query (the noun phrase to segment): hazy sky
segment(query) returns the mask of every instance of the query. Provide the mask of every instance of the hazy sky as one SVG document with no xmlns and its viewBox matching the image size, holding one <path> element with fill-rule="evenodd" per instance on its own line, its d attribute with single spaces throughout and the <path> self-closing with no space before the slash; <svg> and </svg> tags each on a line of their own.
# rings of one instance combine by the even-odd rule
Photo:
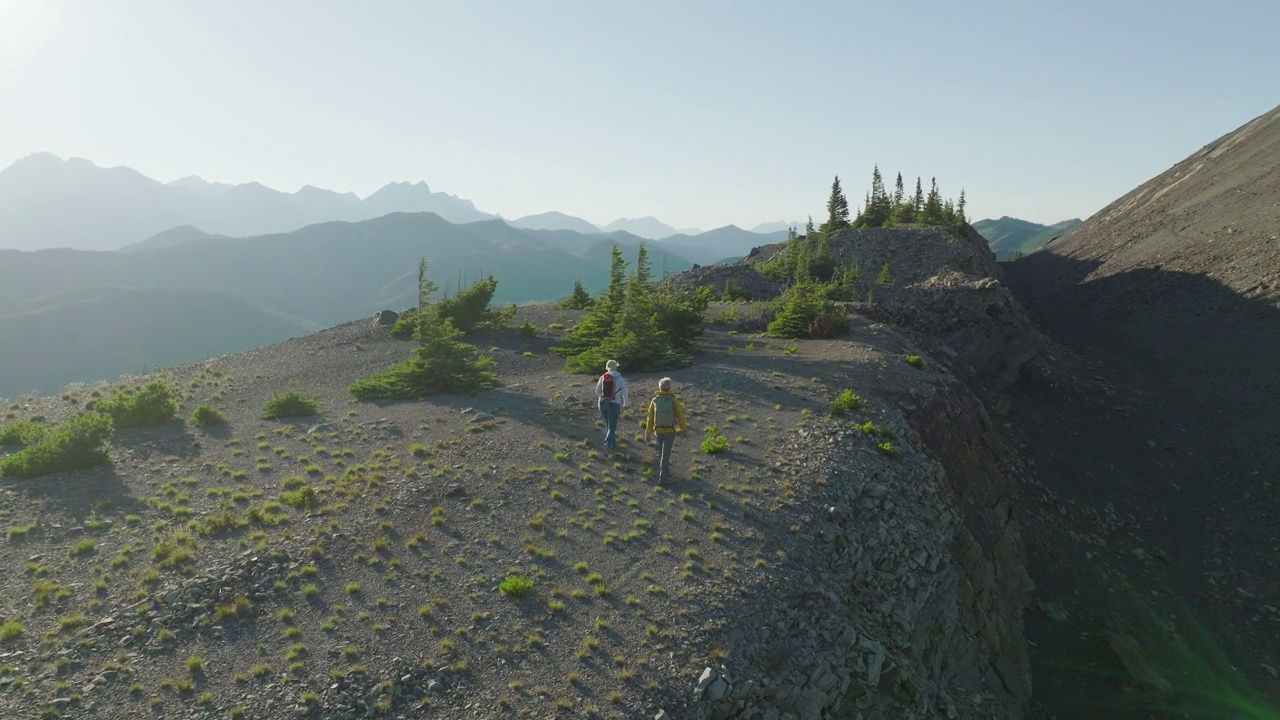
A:
<svg viewBox="0 0 1280 720">
<path fill-rule="evenodd" d="M 390 180 L 420 180 L 508 217 L 556 209 L 602 223 L 618 217 L 656 216 L 675 226 L 715 227 L 822 215 L 832 175 L 840 174 L 854 206 L 861 202 L 874 162 L 887 174 L 936 176 L 945 196 L 966 188 L 972 217 L 1013 215 L 1045 223 L 1089 214 L 1204 145 L 1280 103 L 1280 1 L 1154 2 L 1149 0 L 824 2 L 470 0 L 326 2 L 318 0 L 0 0 L 0 168 L 35 150 L 88 158 L 100 165 L 128 165 L 164 182 L 192 174 L 223 182 L 257 181 L 288 192 L 308 184 L 366 195 Z"/>
</svg>

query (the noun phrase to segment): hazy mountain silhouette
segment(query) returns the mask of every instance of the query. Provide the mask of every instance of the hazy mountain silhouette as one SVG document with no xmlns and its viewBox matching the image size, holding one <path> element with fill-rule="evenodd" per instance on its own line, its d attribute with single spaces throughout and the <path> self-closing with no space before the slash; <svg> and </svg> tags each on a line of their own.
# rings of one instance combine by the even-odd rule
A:
<svg viewBox="0 0 1280 720">
<path fill-rule="evenodd" d="M 161 232 L 140 242 L 124 246 L 120 249 L 127 252 L 164 247 L 170 247 L 197 240 L 222 239 L 228 239 L 227 236 L 210 234 L 189 225 L 182 225 Z"/>
<path fill-rule="evenodd" d="M 525 216 L 507 222 L 514 227 L 535 230 L 569 230 L 584 234 L 599 233 L 603 232 L 601 228 L 590 222 L 580 218 L 556 211 L 551 211 L 543 213 Z"/>
<path fill-rule="evenodd" d="M 197 355 L 242 350 L 291 337 L 301 328 L 327 327 L 369 315 L 383 308 L 400 309 L 416 305 L 418 258 L 429 260 L 431 276 L 443 289 L 457 290 L 459 283 L 492 274 L 499 283 L 494 301 L 502 303 L 551 300 L 568 295 L 576 278 L 592 291 L 607 285 L 611 245 L 618 244 L 631 262 L 642 239 L 625 233 L 585 234 L 562 230 L 524 230 L 495 219 L 455 226 L 433 213 L 392 213 L 369 221 L 320 223 L 288 233 L 240 238 L 210 236 L 192 228 L 178 228 L 140 243 L 128 252 L 55 249 L 30 252 L 0 249 L 0 347 L 11 348 L 0 360 L 6 387 L 15 392 L 58 387 L 66 383 L 111 377 L 123 365 L 175 363 L 173 353 L 155 357 L 129 349 L 157 347 L 151 337 L 169 335 L 175 345 L 185 347 L 187 327 L 198 328 L 171 308 L 196 305 L 202 318 L 217 316 L 219 332 L 186 348 Z M 78 332 L 79 321 L 64 324 L 72 309 L 101 328 L 118 328 L 108 334 L 84 331 L 102 346 L 88 350 L 57 336 Z M 693 263 L 658 243 L 647 242 L 654 269 L 687 270 Z M 75 363 L 42 368 L 38 358 L 74 351 L 81 354 Z M 153 293 L 144 295 L 100 291 L 105 284 Z M 269 312 L 277 321 L 264 321 Z"/>
<path fill-rule="evenodd" d="M 623 231 L 639 237 L 653 240 L 670 237 L 680 233 L 677 229 L 651 216 L 633 219 L 619 218 L 609 223 L 601 228 L 606 232 Z"/>
<path fill-rule="evenodd" d="M 971 224 L 988 242 L 998 260 L 1006 260 L 1018 253 L 1026 254 L 1038 249 L 1047 242 L 1081 224 L 1082 220 L 1075 218 L 1050 225 L 1044 225 L 1016 218 L 1005 216 L 998 219 L 984 219 Z"/>
<path fill-rule="evenodd" d="M 780 232 L 785 233 L 791 228 L 796 228 L 798 232 L 803 230 L 805 223 L 797 221 L 786 222 L 778 221 L 776 222 L 770 222 L 762 223 L 752 228 L 750 232 L 765 234 Z"/>
<path fill-rule="evenodd" d="M 752 248 L 779 242 L 785 239 L 787 235 L 785 230 L 768 233 L 758 233 L 745 230 L 733 225 L 723 227 L 694 235 L 680 234 L 660 239 L 653 245 L 700 264 L 711 264 L 723 261 L 727 258 L 737 259 L 747 255 Z"/>
<path fill-rule="evenodd" d="M 469 222 L 493 217 L 477 210 L 470 201 L 433 191 L 424 183 L 391 183 L 366 198 L 307 186 L 294 193 L 279 192 L 255 182 L 241 185 L 213 184 L 192 175 L 165 185 L 126 167 L 103 168 L 79 157 L 65 160 L 46 152 L 27 156 L 0 172 L 0 246 L 28 250 L 58 247 L 85 249 L 117 249 L 185 224 L 211 234 L 242 236 L 289 231 L 314 223 L 334 220 L 359 221 L 395 212 L 433 212 L 452 222 Z"/>
</svg>

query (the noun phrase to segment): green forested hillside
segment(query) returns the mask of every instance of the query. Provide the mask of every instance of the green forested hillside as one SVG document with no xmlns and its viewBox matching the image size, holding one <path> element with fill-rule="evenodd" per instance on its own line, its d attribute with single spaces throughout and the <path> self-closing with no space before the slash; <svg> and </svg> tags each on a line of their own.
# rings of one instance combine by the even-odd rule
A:
<svg viewBox="0 0 1280 720">
<path fill-rule="evenodd" d="M 80 288 L 58 296 L 47 296 L 28 304 L 27 311 L 0 317 L 0 397 L 13 397 L 27 392 L 52 393 L 71 382 L 108 379 L 152 367 L 198 361 L 303 335 L 319 329 L 315 324 L 265 310 L 226 293 L 188 290 L 169 290 L 111 287 Z"/>
<path fill-rule="evenodd" d="M 315 327 L 327 327 L 389 309 L 412 307 L 417 303 L 416 266 L 420 257 L 429 260 L 432 279 L 446 291 L 491 273 L 498 281 L 495 303 L 555 300 L 568 294 L 577 278 L 591 290 L 607 285 L 610 249 L 615 242 L 628 253 L 642 240 L 621 232 L 608 235 L 516 229 L 498 219 L 456 226 L 431 213 L 398 213 L 358 223 L 329 222 L 282 234 L 246 238 L 200 237 L 175 245 L 120 252 L 59 249 L 34 252 L 0 251 L 0 343 L 8 355 L 0 358 L 4 376 L 0 395 L 109 377 L 148 365 L 160 365 L 203 357 L 275 342 Z M 188 306 L 216 324 L 217 332 L 193 332 L 188 338 L 174 309 Z M 693 264 L 654 245 L 650 250 L 656 266 L 678 272 Z M 81 347 L 70 337 L 67 323 L 83 324 L 97 344 Z"/>
<path fill-rule="evenodd" d="M 1020 254 L 1026 254 L 1037 250 L 1050 240 L 1081 224 L 1082 220 L 1074 218 L 1051 225 L 1045 225 L 1006 216 L 998 219 L 984 219 L 976 222 L 972 225 L 988 242 L 998 260 L 1008 260 Z"/>
</svg>

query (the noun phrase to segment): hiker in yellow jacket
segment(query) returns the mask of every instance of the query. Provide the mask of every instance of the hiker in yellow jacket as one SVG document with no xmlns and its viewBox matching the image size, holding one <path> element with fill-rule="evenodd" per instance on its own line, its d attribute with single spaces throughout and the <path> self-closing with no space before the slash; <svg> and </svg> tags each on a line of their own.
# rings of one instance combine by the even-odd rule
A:
<svg viewBox="0 0 1280 720">
<path fill-rule="evenodd" d="M 649 404 L 646 425 L 646 443 L 657 437 L 659 453 L 658 483 L 661 484 L 671 477 L 670 467 L 671 455 L 676 434 L 687 432 L 687 427 L 680 402 L 671 390 L 672 382 L 671 378 L 665 377 L 658 382 L 658 390 Z"/>
</svg>

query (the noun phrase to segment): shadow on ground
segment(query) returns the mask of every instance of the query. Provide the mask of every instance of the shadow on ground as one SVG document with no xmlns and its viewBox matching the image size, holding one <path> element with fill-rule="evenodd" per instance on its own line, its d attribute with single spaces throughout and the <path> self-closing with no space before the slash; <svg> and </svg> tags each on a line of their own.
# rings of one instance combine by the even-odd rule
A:
<svg viewBox="0 0 1280 720">
<path fill-rule="evenodd" d="M 1024 480 L 1031 516 L 1025 537 L 1038 602 L 1061 605 L 1064 613 L 1028 612 L 1027 633 L 1033 644 L 1036 700 L 1058 718 L 1277 718 L 1280 701 L 1274 638 L 1280 637 L 1280 507 L 1280 311 L 1268 302 L 1245 299 L 1222 284 L 1201 275 L 1148 269 L 1088 279 L 1098 265 L 1041 252 L 1006 265 L 1006 282 L 1051 341 L 1049 354 L 1030 368 L 1012 392 L 1007 429 L 1035 468 Z M 1107 545 L 1082 543 L 1077 533 L 1097 533 Z M 1137 641 L 1142 651 L 1125 655 L 1126 637 Z M 1146 682 L 1135 682 L 1134 674 L 1151 673 Z"/>
</svg>

